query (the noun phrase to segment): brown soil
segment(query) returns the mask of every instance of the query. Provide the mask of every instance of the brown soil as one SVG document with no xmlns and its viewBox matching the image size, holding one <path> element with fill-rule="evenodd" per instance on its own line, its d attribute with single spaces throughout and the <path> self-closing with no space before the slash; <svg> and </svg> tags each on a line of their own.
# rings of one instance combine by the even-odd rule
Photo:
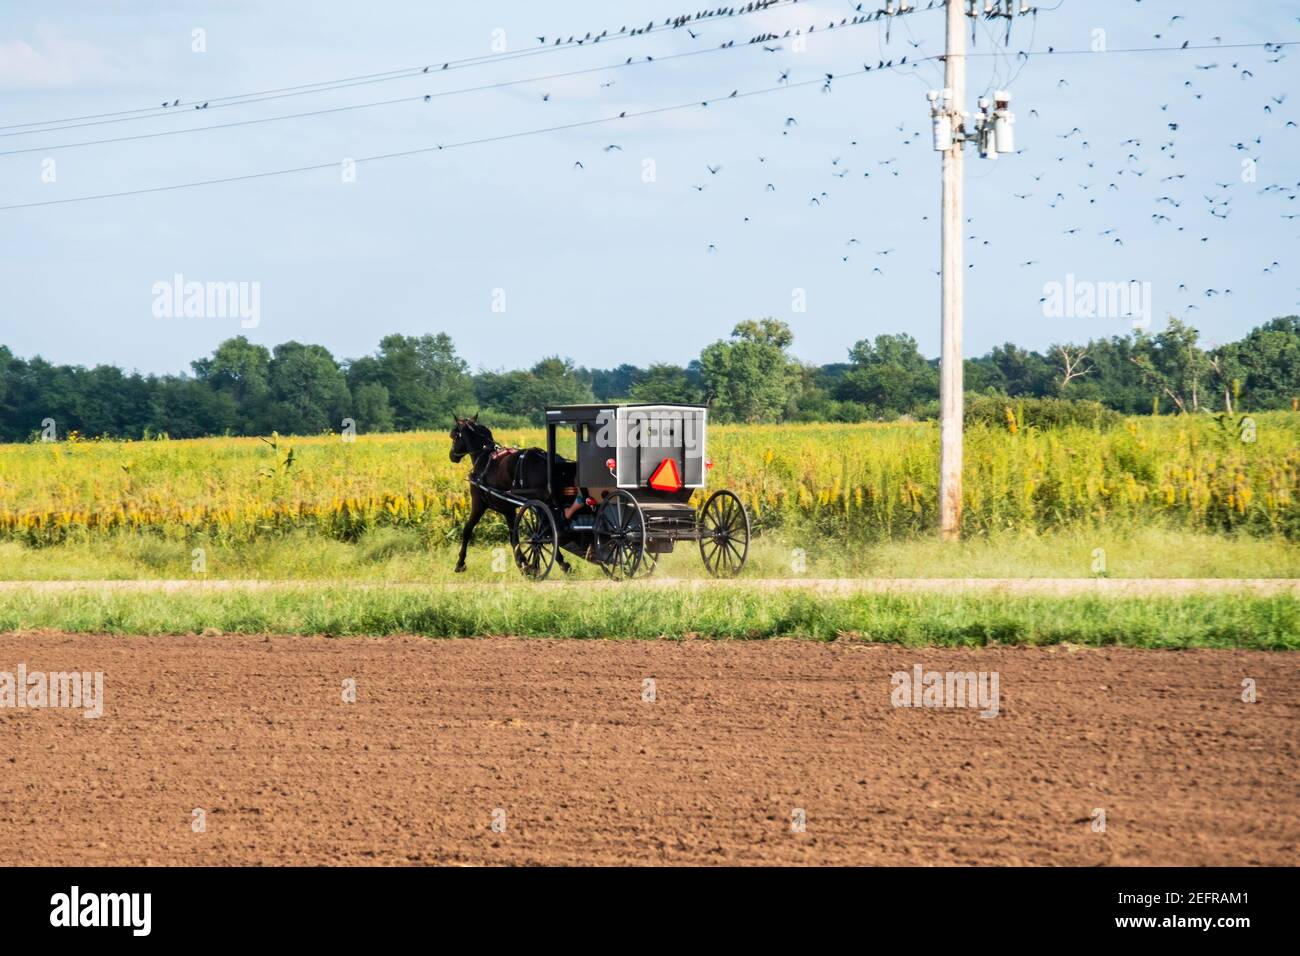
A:
<svg viewBox="0 0 1300 956">
<path fill-rule="evenodd" d="M 1282 653 L 1059 648 L 953 650 L 781 641 L 759 643 L 199 637 L 159 638 L 36 634 L 0 636 L 0 670 L 103 670 L 106 713 L 96 721 L 66 709 L 0 710 L 0 859 L 7 864 L 493 864 L 497 863 L 1082 864 L 1295 864 L 1300 846 L 1300 656 Z M 900 709 L 890 705 L 890 675 L 919 663 L 932 670 L 997 671 L 1002 711 L 991 720 L 970 709 Z M 1258 702 L 1241 702 L 1243 678 L 1257 681 Z M 192 809 L 206 810 L 206 833 L 191 831 Z M 356 679 L 356 703 L 341 700 L 344 679 Z M 1106 810 L 1106 833 L 1091 829 L 1094 808 Z M 806 811 L 806 832 L 791 830 L 795 807 Z M 656 680 L 656 701 L 641 699 L 646 677 Z M 495 809 L 505 810 L 505 831 L 491 829 Z"/>
</svg>

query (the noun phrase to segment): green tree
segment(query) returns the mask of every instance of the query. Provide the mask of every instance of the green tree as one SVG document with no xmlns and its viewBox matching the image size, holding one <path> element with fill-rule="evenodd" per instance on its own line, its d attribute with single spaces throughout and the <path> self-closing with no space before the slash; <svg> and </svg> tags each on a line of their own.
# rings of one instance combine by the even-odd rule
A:
<svg viewBox="0 0 1300 956">
<path fill-rule="evenodd" d="M 534 365 L 529 373 L 533 381 L 531 400 L 539 407 L 549 404 L 579 404 L 593 402 L 594 397 L 589 376 L 585 371 L 576 369 L 572 361 L 554 355 L 543 359 Z"/>
<path fill-rule="evenodd" d="M 246 435 L 257 434 L 277 427 L 268 420 L 271 397 L 270 375 L 271 354 L 264 346 L 251 343 L 242 334 L 219 343 L 211 358 L 201 359 L 191 363 L 196 379 L 216 393 L 228 397 L 234 410 L 232 418 L 222 426 Z"/>
<path fill-rule="evenodd" d="M 798 394 L 788 418 L 793 421 L 804 422 L 860 422 L 870 417 L 865 407 L 859 402 L 837 399 L 835 395 L 852 366 L 846 363 L 836 363 L 829 366 L 818 366 L 810 364 L 801 364 L 799 370 L 801 380 L 797 390 Z"/>
<path fill-rule="evenodd" d="M 1164 330 L 1154 336 L 1138 332 L 1133 361 L 1148 382 L 1162 395 L 1170 399 L 1179 411 L 1184 413 L 1198 411 L 1200 404 L 1200 393 L 1210 370 L 1207 356 L 1198 346 L 1199 332 L 1171 315 Z"/>
<path fill-rule="evenodd" d="M 638 376 L 637 382 L 631 387 L 628 397 L 635 402 L 693 404 L 700 400 L 698 389 L 690 380 L 684 368 L 672 364 L 658 363 L 652 365 Z"/>
<path fill-rule="evenodd" d="M 287 434 L 313 434 L 339 429 L 343 418 L 350 417 L 351 401 L 344 375 L 328 350 L 318 345 L 306 345 L 292 341 L 275 347 L 269 368 L 271 407 L 268 429 Z"/>
<path fill-rule="evenodd" d="M 610 401 L 630 396 L 633 387 L 644 373 L 636 366 L 624 363 L 613 369 L 593 369 L 589 371 L 593 393 L 597 401 Z"/>
<path fill-rule="evenodd" d="M 526 370 L 515 370 L 506 372 L 483 371 L 474 377 L 476 407 L 486 410 L 490 416 L 494 413 L 496 418 L 502 414 L 534 421 L 538 411 L 532 404 L 533 378 Z"/>
<path fill-rule="evenodd" d="M 236 410 L 233 398 L 228 393 L 218 392 L 199 380 L 182 375 L 154 379 L 147 422 L 142 429 L 154 435 L 164 435 L 177 439 L 200 437 L 222 433 L 228 422 L 234 419 Z"/>
<path fill-rule="evenodd" d="M 1300 316 L 1290 316 L 1277 318 L 1253 330 L 1243 339 L 1217 350 L 1223 377 L 1239 382 L 1244 406 L 1254 410 L 1289 408 L 1294 400 L 1300 396 Z"/>
<path fill-rule="evenodd" d="M 128 375 L 115 366 L 99 365 L 89 370 L 77 369 L 74 374 L 78 394 L 77 405 L 78 429 L 88 436 L 106 435 L 140 438 L 150 411 L 150 401 L 155 385 L 138 373 Z"/>
<path fill-rule="evenodd" d="M 496 424 L 540 423 L 544 406 L 630 398 L 643 401 L 695 401 L 712 389 L 719 398 L 715 416 L 722 421 L 853 421 L 895 414 L 934 415 L 938 370 L 906 335 L 881 336 L 854 344 L 847 363 L 803 367 L 788 355 L 793 336 L 783 322 L 767 319 L 737 324 L 730 339 L 712 344 L 684 369 L 669 364 L 588 371 L 558 357 L 545 358 L 527 370 L 486 371 L 471 377 L 447 335 L 387 336 L 376 353 L 351 361 L 344 373 L 321 346 L 285 343 L 273 353 L 241 336 L 223 341 L 209 357 L 192 362 L 194 376 L 145 376 L 105 364 L 89 368 L 54 364 L 38 356 L 24 360 L 0 345 L 0 441 L 27 441 L 41 429 L 44 418 L 54 419 L 58 431 L 138 439 L 146 432 L 183 437 L 225 433 L 312 432 L 338 428 L 343 417 L 353 416 L 365 431 L 446 427 L 452 413 L 467 414 L 476 407 L 494 411 Z M 1205 352 L 1193 328 L 1173 320 L 1160 335 L 1120 335 L 1068 346 L 1072 365 L 1091 367 L 1063 385 L 1065 358 L 1058 345 L 1045 354 L 1007 344 L 964 362 L 968 394 L 1051 399 L 1033 407 L 1055 422 L 1063 415 L 1091 415 L 1090 401 L 1125 414 L 1149 414 L 1155 397 L 1163 408 L 1257 410 L 1289 407 L 1300 395 L 1300 316 L 1275 317 L 1241 339 Z M 1064 391 L 1071 401 L 1054 400 Z"/>
<path fill-rule="evenodd" d="M 1041 397 L 1055 394 L 1057 374 L 1052 362 L 1035 351 L 1021 348 L 1009 342 L 991 350 L 988 356 L 989 361 L 998 371 L 1004 385 L 1002 390 L 1008 395 Z"/>
<path fill-rule="evenodd" d="M 394 419 L 388 389 L 375 381 L 357 386 L 352 392 L 353 404 L 353 416 L 357 423 L 359 430 L 371 433 L 394 431 Z"/>
<path fill-rule="evenodd" d="M 1007 386 L 1005 378 L 1000 370 L 987 355 L 982 357 L 964 360 L 963 367 L 964 388 L 967 393 L 1006 394 Z"/>
<path fill-rule="evenodd" d="M 457 354 L 451 338 L 444 333 L 414 337 L 393 334 L 382 338 L 377 357 L 352 363 L 348 371 L 356 384 L 378 383 L 386 387 L 391 404 L 393 425 L 400 430 L 441 428 L 449 425 L 454 414 L 468 414 L 467 407 L 472 404 L 474 392 L 467 365 Z"/>
<path fill-rule="evenodd" d="M 873 342 L 861 339 L 848 351 L 853 368 L 845 374 L 836 386 L 835 397 L 841 400 L 861 403 L 871 415 L 891 417 L 914 411 L 938 396 L 938 371 L 921 354 L 914 338 L 905 334 L 878 335 Z"/>
<path fill-rule="evenodd" d="M 798 365 L 787 352 L 794 338 L 786 323 L 770 318 L 760 320 L 741 322 L 733 329 L 730 340 L 720 340 L 706 347 L 699 358 L 701 375 L 706 387 L 716 395 L 717 416 L 723 421 L 750 422 L 769 422 L 778 420 L 796 402 L 801 376 Z"/>
<path fill-rule="evenodd" d="M 475 391 L 481 407 L 494 413 L 539 424 L 544 420 L 544 408 L 548 405 L 583 404 L 595 401 L 588 375 L 584 370 L 576 369 L 570 360 L 557 357 L 548 357 L 535 364 L 531 369 L 505 372 L 483 372 L 475 379 Z"/>
<path fill-rule="evenodd" d="M 1069 388 L 1071 398 L 1096 401 L 1125 414 L 1147 414 L 1153 406 L 1150 385 L 1135 361 L 1137 338 L 1131 335 L 1089 341 L 1086 347 L 1089 363 L 1094 371 L 1071 382 Z"/>
<path fill-rule="evenodd" d="M 37 356 L 25 361 L 18 359 L 10 360 L 6 372 L 6 413 L 3 420 L 9 440 L 25 440 L 41 430 L 43 419 L 50 418 L 55 420 L 58 435 L 64 435 L 71 430 L 83 430 L 79 407 L 82 393 L 76 367 L 56 366 Z"/>
</svg>

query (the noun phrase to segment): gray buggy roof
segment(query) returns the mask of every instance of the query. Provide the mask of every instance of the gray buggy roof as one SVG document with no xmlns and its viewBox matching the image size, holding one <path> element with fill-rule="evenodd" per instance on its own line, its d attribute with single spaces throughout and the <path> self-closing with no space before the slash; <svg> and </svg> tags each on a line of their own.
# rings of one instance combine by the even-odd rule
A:
<svg viewBox="0 0 1300 956">
<path fill-rule="evenodd" d="M 700 404 L 674 403 L 611 403 L 546 406 L 545 413 L 548 421 L 576 422 L 585 421 L 594 421 L 601 412 L 609 413 L 619 408 L 635 409 L 640 408 L 675 408 L 695 410 L 707 409 L 707 406 Z"/>
</svg>

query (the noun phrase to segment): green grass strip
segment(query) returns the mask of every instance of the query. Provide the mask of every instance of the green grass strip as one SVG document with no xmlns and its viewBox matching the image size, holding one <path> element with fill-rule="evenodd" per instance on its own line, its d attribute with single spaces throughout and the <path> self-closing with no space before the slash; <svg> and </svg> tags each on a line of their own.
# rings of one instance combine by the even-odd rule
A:
<svg viewBox="0 0 1300 956">
<path fill-rule="evenodd" d="M 0 632 L 49 628 L 78 633 L 183 634 L 215 629 L 223 633 L 357 635 L 413 634 L 440 637 L 505 635 L 572 638 L 679 638 L 756 639 L 795 637 L 826 641 L 846 638 L 920 646 L 1037 645 L 1063 643 L 1169 648 L 1204 647 L 1284 650 L 1300 648 L 1300 600 L 1293 596 L 1196 595 L 1175 598 L 1029 597 L 947 594 L 876 594 L 816 595 L 798 591 L 745 588 L 685 589 L 503 587 L 420 591 L 373 588 L 324 589 L 307 586 L 287 590 L 197 593 L 117 592 L 0 592 Z"/>
</svg>

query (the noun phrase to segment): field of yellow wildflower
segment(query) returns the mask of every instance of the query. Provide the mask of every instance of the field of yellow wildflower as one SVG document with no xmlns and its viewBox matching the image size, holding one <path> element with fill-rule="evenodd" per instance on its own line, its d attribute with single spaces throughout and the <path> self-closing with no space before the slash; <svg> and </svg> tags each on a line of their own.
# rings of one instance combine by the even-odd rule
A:
<svg viewBox="0 0 1300 956">
<path fill-rule="evenodd" d="M 466 464 L 451 464 L 445 433 L 360 435 L 348 443 L 338 435 L 129 442 L 84 439 L 0 446 L 0 539 L 39 545 L 127 534 L 240 543 L 300 530 L 346 541 L 383 526 L 416 529 L 434 546 L 455 537 L 468 507 Z M 966 433 L 964 528 L 969 535 L 1095 527 L 1159 526 L 1198 532 L 1232 531 L 1300 539 L 1300 414 L 1278 412 L 1258 414 L 1244 424 L 1203 417 L 1135 418 L 1108 432 L 1075 427 L 1048 430 L 1020 427 L 1012 414 L 1005 428 L 974 427 Z M 904 539 L 930 533 L 936 526 L 937 430 L 930 422 L 893 424 L 713 427 L 710 431 L 711 487 L 730 487 L 743 497 L 759 530 L 796 529 L 849 543 Z M 535 445 L 544 439 L 540 430 L 509 430 L 496 435 L 504 444 Z"/>
</svg>

